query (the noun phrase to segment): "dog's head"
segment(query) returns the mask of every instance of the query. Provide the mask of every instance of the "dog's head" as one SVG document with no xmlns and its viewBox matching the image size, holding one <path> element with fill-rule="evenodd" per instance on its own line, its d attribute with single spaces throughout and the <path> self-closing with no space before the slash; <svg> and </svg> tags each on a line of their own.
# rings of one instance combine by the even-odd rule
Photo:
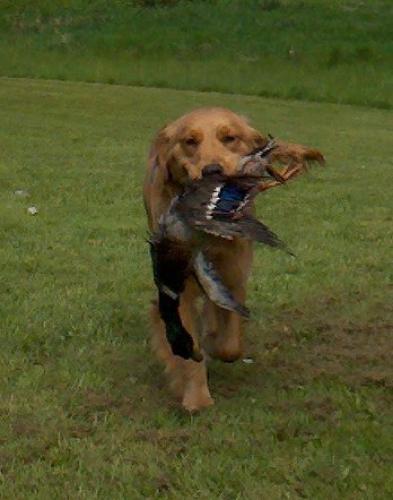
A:
<svg viewBox="0 0 393 500">
<path fill-rule="evenodd" d="M 232 175 L 236 174 L 241 157 L 257 147 L 263 146 L 266 142 L 265 138 L 248 124 L 245 119 L 227 109 L 217 108 L 202 108 L 185 115 L 162 129 L 159 133 L 154 143 L 152 152 L 153 160 L 166 178 L 167 182 L 182 185 L 194 180 L 200 179 L 204 170 L 212 165 L 219 165 L 225 175 Z"/>
</svg>

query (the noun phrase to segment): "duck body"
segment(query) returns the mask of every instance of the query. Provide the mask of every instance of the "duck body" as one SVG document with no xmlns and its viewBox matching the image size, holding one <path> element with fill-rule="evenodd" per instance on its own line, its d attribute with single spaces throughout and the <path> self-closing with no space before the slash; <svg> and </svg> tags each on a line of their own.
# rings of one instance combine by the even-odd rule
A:
<svg viewBox="0 0 393 500">
<path fill-rule="evenodd" d="M 164 217 L 164 226 L 176 237 L 176 232 L 182 227 L 183 236 L 190 238 L 201 238 L 201 233 L 209 234 L 224 239 L 244 238 L 266 244 L 270 246 L 286 249 L 284 243 L 264 224 L 252 215 L 252 205 L 255 198 L 262 190 L 261 186 L 264 181 L 284 182 L 282 177 L 271 168 L 268 158 L 270 153 L 275 147 L 274 141 L 269 141 L 265 147 L 257 150 L 242 158 L 239 165 L 239 173 L 235 176 L 226 176 L 221 173 L 221 167 L 217 165 L 210 165 L 201 179 L 189 184 L 181 194 L 174 199 L 167 213 Z M 175 227 L 179 220 L 183 221 L 180 226 Z"/>
<path fill-rule="evenodd" d="M 284 248 L 285 246 L 273 232 L 264 224 L 256 219 L 252 214 L 252 204 L 256 195 L 260 192 L 255 179 L 247 176 L 226 178 L 219 174 L 211 174 L 194 183 L 181 194 L 177 199 L 171 210 L 171 217 L 175 213 L 177 218 L 181 218 L 186 227 L 198 233 L 203 233 L 230 240 L 237 238 L 243 238 L 266 244 L 270 246 Z M 193 238 L 201 237 L 201 235 L 194 234 Z"/>
</svg>

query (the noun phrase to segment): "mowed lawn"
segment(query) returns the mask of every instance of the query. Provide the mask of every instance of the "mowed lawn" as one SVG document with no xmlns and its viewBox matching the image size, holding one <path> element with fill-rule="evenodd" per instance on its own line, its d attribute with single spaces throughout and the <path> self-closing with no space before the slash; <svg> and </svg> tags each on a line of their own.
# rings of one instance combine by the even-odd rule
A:
<svg viewBox="0 0 393 500">
<path fill-rule="evenodd" d="M 389 111 L 334 105 L 271 100 L 253 97 L 125 87 L 112 85 L 0 79 L 0 381 L 0 498 L 168 498 L 273 499 L 290 498 L 331 499 L 353 498 L 387 499 L 393 497 L 392 228 L 392 116 Z M 258 214 L 296 252 L 296 259 L 263 247 L 257 248 L 248 301 L 253 314 L 247 332 L 247 352 L 256 362 L 227 365 L 216 362 L 210 366 L 210 384 L 217 405 L 195 417 L 184 413 L 169 396 L 161 368 L 149 351 L 148 307 L 154 292 L 146 240 L 147 231 L 140 189 L 150 139 L 160 126 L 192 108 L 204 105 L 226 106 L 250 117 L 259 129 L 279 137 L 319 147 L 327 156 L 327 168 L 315 167 L 304 177 L 259 197 Z M 34 205 L 39 213 L 33 217 L 26 210 Z"/>
</svg>

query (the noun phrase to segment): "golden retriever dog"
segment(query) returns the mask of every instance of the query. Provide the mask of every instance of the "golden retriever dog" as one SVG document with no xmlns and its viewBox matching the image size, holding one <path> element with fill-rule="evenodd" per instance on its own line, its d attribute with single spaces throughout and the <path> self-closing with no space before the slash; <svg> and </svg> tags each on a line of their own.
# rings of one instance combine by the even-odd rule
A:
<svg viewBox="0 0 393 500">
<path fill-rule="evenodd" d="M 153 142 L 149 158 L 144 187 L 144 200 L 150 231 L 156 231 L 162 213 L 167 210 L 173 197 L 182 191 L 184 184 L 201 178 L 203 169 L 209 165 L 219 164 L 226 175 L 236 174 L 240 157 L 267 143 L 267 138 L 250 126 L 246 119 L 227 109 L 219 108 L 201 108 L 183 116 L 161 129 Z M 152 306 L 153 335 L 152 340 L 153 349 L 164 364 L 173 390 L 180 399 L 184 408 L 189 411 L 198 411 L 213 404 L 207 381 L 206 359 L 214 358 L 231 363 L 243 355 L 243 321 L 238 314 L 220 308 L 205 298 L 202 313 L 198 307 L 201 290 L 193 278 L 189 278 L 180 301 L 180 316 L 185 327 L 204 354 L 204 360 L 200 363 L 173 355 L 166 338 L 164 322 L 160 318 L 157 303 Z M 229 241 L 217 238 L 217 242 L 208 248 L 207 254 L 226 285 L 240 303 L 245 303 L 246 287 L 252 261 L 253 251 L 251 242 L 244 240 Z M 282 164 L 281 174 L 286 180 L 305 170 L 307 160 L 323 161 L 323 157 L 319 151 L 298 144 L 280 143 L 273 153 L 273 160 Z"/>
</svg>

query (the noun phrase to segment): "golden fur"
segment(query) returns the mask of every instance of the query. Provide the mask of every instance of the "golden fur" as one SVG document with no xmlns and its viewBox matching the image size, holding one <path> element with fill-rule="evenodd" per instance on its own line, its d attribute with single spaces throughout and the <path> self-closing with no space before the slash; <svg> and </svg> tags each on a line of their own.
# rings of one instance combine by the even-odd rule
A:
<svg viewBox="0 0 393 500">
<path fill-rule="evenodd" d="M 220 164 L 227 175 L 235 174 L 241 156 L 266 143 L 267 139 L 248 124 L 247 120 L 227 109 L 219 108 L 201 108 L 183 116 L 160 130 L 152 145 L 144 187 L 144 199 L 150 231 L 157 229 L 159 218 L 167 209 L 173 197 L 180 192 L 186 181 L 199 179 L 205 166 L 211 164 Z M 243 321 L 237 314 L 221 309 L 208 300 L 204 301 L 203 315 L 198 314 L 197 305 L 200 289 L 191 277 L 181 298 L 180 313 L 183 324 L 203 351 L 206 357 L 217 358 L 228 362 L 237 360 L 242 354 L 243 332 Z M 189 411 L 196 411 L 213 404 L 213 400 L 208 389 L 205 360 L 200 363 L 174 356 L 166 339 L 164 325 L 159 315 L 157 305 L 152 306 L 153 333 L 152 344 L 157 355 L 164 363 L 173 389 L 182 402 L 183 407 Z M 252 262 L 252 243 L 244 240 L 229 241 L 219 239 L 208 251 L 208 255 L 225 283 L 239 302 L 244 302 L 246 297 L 246 286 Z M 297 144 L 279 143 L 279 147 L 274 152 L 274 161 L 284 164 L 281 174 L 287 179 L 303 171 L 307 160 L 324 161 L 320 152 Z M 277 182 L 265 184 L 265 188 L 273 187 Z"/>
</svg>

